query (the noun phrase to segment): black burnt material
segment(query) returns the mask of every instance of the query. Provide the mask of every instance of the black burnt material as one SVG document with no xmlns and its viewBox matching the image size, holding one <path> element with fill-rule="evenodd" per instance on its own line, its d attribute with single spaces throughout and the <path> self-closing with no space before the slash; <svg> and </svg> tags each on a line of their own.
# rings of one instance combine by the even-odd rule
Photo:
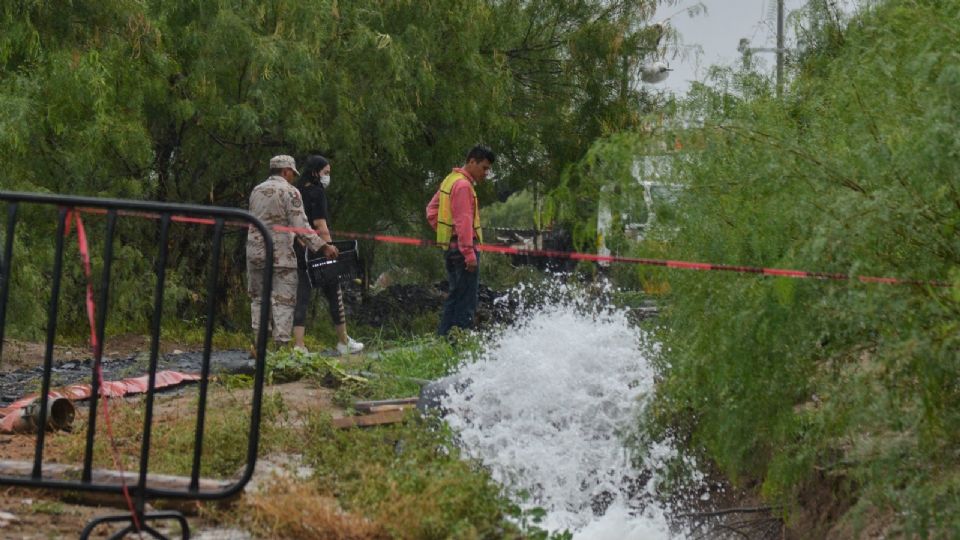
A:
<svg viewBox="0 0 960 540">
<path fill-rule="evenodd" d="M 447 291 L 447 281 L 441 281 L 432 285 L 410 284 L 396 284 L 362 300 L 359 287 L 347 287 L 344 291 L 344 299 L 349 320 L 353 324 L 379 327 L 394 324 L 399 324 L 429 313 L 434 313 L 439 317 Z M 505 294 L 493 290 L 481 283 L 478 292 L 477 324 L 481 327 L 491 323 L 511 322 L 512 318 L 509 306 L 497 304 L 496 300 Z"/>
</svg>

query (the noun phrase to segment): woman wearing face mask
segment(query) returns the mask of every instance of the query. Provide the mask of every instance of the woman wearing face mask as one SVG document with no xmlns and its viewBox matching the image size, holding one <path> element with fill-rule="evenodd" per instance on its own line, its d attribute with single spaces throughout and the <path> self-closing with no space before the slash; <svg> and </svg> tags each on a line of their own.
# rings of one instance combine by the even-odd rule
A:
<svg viewBox="0 0 960 540">
<path fill-rule="evenodd" d="M 325 242 L 332 242 L 328 221 L 328 210 L 325 189 L 329 185 L 331 167 L 327 159 L 319 155 L 312 155 L 307 158 L 297 186 L 301 193 L 305 212 L 309 222 Z M 341 355 L 357 353 L 363 350 L 364 345 L 348 337 L 342 293 L 339 283 L 323 283 L 321 288 L 327 300 L 329 312 L 335 327 L 338 338 L 337 350 Z M 298 284 L 293 333 L 295 344 L 294 349 L 303 352 L 307 352 L 304 342 L 306 316 L 312 296 L 312 290 L 306 274 L 306 259 L 303 246 L 296 242 L 295 248 L 298 258 Z"/>
</svg>

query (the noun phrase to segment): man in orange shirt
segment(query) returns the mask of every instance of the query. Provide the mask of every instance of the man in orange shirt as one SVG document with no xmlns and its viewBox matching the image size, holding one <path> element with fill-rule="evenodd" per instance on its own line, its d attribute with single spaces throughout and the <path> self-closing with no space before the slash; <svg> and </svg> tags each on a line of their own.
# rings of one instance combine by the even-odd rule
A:
<svg viewBox="0 0 960 540">
<path fill-rule="evenodd" d="M 445 263 L 449 284 L 449 290 L 438 330 L 438 335 L 445 336 L 454 326 L 465 329 L 472 328 L 478 299 L 479 273 L 479 254 L 474 245 L 483 241 L 477 198 L 473 186 L 484 181 L 496 158 L 492 150 L 484 146 L 476 146 L 468 152 L 464 166 L 454 169 L 444 180 L 426 208 L 427 220 L 436 231 L 437 244 L 445 249 Z"/>
</svg>

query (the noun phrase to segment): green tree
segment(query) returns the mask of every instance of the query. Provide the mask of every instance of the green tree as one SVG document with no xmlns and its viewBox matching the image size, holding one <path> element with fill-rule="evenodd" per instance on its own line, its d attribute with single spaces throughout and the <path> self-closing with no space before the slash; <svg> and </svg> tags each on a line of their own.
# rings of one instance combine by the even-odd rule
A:
<svg viewBox="0 0 960 540">
<path fill-rule="evenodd" d="M 566 164 L 578 160 L 597 136 L 633 126 L 648 100 L 629 84 L 632 71 L 654 36 L 644 25 L 656 6 L 654 0 L 591 0 L 572 3 L 559 0 L 466 1 L 290 0 L 211 2 L 203 0 L 75 0 L 68 2 L 25 0 L 3 3 L 0 39 L 0 150 L 5 168 L 4 188 L 242 206 L 251 188 L 266 176 L 265 163 L 272 154 L 287 153 L 300 157 L 318 150 L 333 158 L 334 172 L 330 195 L 334 225 L 341 230 L 427 232 L 421 211 L 443 174 L 476 142 L 486 142 L 503 156 L 498 165 L 500 189 L 517 189 L 536 182 L 552 188 Z M 206 256 L 206 235 L 185 229 L 175 236 L 171 262 L 187 290 L 199 287 L 196 270 Z M 230 237 L 227 288 L 239 293 L 243 264 L 242 237 Z M 134 240 L 135 250 L 152 249 L 152 229 L 145 226 Z M 492 187 L 480 194 L 489 201 Z"/>
<path fill-rule="evenodd" d="M 863 9 L 848 25 L 839 25 L 822 2 L 815 4 L 795 79 L 783 100 L 775 98 L 772 83 L 749 68 L 717 70 L 712 84 L 695 87 L 684 111 L 704 120 L 705 146 L 691 159 L 678 162 L 677 178 L 687 184 L 670 250 L 676 258 L 740 265 L 793 268 L 850 275 L 893 276 L 909 280 L 946 280 L 950 286 L 880 284 L 855 280 L 838 282 L 677 271 L 670 274 L 671 294 L 662 325 L 664 379 L 655 409 L 663 422 L 689 426 L 692 438 L 732 479 L 760 479 L 766 496 L 789 505 L 802 501 L 811 486 L 829 485 L 848 525 L 884 515 L 894 516 L 890 534 L 952 537 L 960 527 L 957 448 L 960 363 L 957 224 L 960 218 L 957 122 L 960 36 L 949 23 L 960 16 L 957 3 L 926 1 L 887 1 Z"/>
</svg>

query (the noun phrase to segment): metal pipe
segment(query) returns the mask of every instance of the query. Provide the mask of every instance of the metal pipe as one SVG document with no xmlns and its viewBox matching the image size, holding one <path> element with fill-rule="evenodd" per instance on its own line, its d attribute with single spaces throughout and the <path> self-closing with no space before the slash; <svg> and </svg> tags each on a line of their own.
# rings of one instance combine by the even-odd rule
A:
<svg viewBox="0 0 960 540">
<path fill-rule="evenodd" d="M 47 431 L 62 430 L 70 431 L 75 417 L 75 407 L 70 399 L 63 397 L 55 397 L 47 401 L 46 414 L 41 415 L 41 404 L 39 399 L 35 399 L 24 406 L 10 413 L 0 421 L 0 433 L 35 433 L 41 425 L 41 416 L 45 417 Z"/>
<path fill-rule="evenodd" d="M 777 91 L 777 95 L 781 96 L 783 92 L 784 51 L 784 0 L 778 0 L 777 5 L 777 67 L 776 77 Z"/>
<path fill-rule="evenodd" d="M 42 420 L 46 420 L 46 430 L 50 431 L 61 430 L 70 430 L 74 421 L 76 410 L 71 400 L 63 397 L 57 397 L 47 401 L 46 414 L 42 414 L 41 401 L 35 400 L 24 407 L 20 411 L 20 418 L 24 423 L 18 432 L 31 432 L 37 429 L 41 424 Z"/>
</svg>

